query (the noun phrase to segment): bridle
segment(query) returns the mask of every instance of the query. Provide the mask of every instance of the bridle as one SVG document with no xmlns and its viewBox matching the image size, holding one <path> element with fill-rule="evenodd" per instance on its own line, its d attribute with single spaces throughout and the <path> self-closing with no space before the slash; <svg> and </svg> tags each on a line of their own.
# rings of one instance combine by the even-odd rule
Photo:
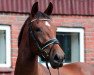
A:
<svg viewBox="0 0 94 75">
<path fill-rule="evenodd" d="M 55 38 L 51 39 L 46 42 L 44 42 L 46 43 L 41 46 L 39 41 L 37 41 L 36 36 L 32 30 L 32 25 L 29 26 L 30 30 L 30 34 L 34 41 L 34 44 L 37 48 L 39 53 L 42 54 L 44 51 L 45 55 L 46 53 L 48 57 L 49 53 L 43 49 L 46 49 L 48 46 L 56 44 L 59 44 L 59 41 Z M 37 20 L 37 19 L 33 19 L 31 22 L 31 23 Z M 38 19 L 40 20 L 45 20 L 43 21 L 47 20 L 46 21 L 50 19 Z M 42 55 L 45 59 L 46 59 L 46 57 Z"/>
<path fill-rule="evenodd" d="M 36 36 L 32 30 L 32 25 L 29 25 L 30 35 L 32 38 L 34 42 L 34 44 L 37 48 L 39 53 L 39 57 L 40 55 L 44 60 L 45 58 L 47 68 L 48 68 L 50 75 L 51 75 L 51 73 L 49 69 L 48 62 L 49 62 L 48 59 L 49 61 L 48 57 L 50 56 L 50 51 L 51 53 L 52 48 L 55 44 L 59 44 L 59 41 L 55 38 L 51 39 L 46 42 L 45 43 L 45 44 L 41 46 L 40 44 L 41 43 L 37 41 Z M 48 53 L 45 49 L 49 46 L 52 45 L 49 52 Z M 46 21 L 51 19 L 40 19 L 38 20 L 41 20 Z M 31 21 L 31 24 L 35 21 L 38 19 L 34 19 Z"/>
</svg>

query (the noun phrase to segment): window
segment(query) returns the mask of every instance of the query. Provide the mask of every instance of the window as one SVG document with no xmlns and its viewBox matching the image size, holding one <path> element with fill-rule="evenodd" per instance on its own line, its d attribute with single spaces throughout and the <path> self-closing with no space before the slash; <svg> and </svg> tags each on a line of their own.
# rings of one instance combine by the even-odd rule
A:
<svg viewBox="0 0 94 75">
<path fill-rule="evenodd" d="M 84 62 L 84 32 L 83 28 L 58 28 L 57 31 L 57 38 L 60 42 L 61 46 L 63 49 L 65 54 L 65 58 L 64 63 L 79 62 Z"/>
<path fill-rule="evenodd" d="M 0 25 L 0 67 L 10 67 L 11 65 L 11 50 L 10 37 L 10 26 Z"/>
<path fill-rule="evenodd" d="M 60 43 L 62 48 L 63 49 L 65 54 L 65 58 L 64 63 L 80 62 L 84 62 L 84 29 L 82 28 L 66 28 L 58 27 L 57 30 L 57 36 L 56 36 Z M 41 62 L 40 58 L 39 61 L 39 62 L 43 64 L 44 66 L 44 62 Z"/>
</svg>

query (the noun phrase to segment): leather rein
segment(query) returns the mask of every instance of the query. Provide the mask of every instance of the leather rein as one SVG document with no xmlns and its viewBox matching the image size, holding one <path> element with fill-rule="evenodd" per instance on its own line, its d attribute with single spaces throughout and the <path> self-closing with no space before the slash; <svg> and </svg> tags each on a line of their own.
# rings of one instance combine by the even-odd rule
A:
<svg viewBox="0 0 94 75">
<path fill-rule="evenodd" d="M 32 26 L 29 25 L 30 31 L 30 35 L 34 41 L 34 45 L 37 47 L 40 57 L 41 55 L 44 60 L 45 58 L 47 68 L 49 71 L 50 75 L 51 75 L 51 74 L 48 64 L 49 61 L 48 58 L 50 55 L 50 51 L 51 53 L 52 48 L 55 44 L 59 44 L 59 41 L 55 38 L 48 40 L 42 47 L 38 41 L 37 42 L 36 36 L 33 32 L 32 30 Z M 45 49 L 49 46 L 52 45 L 49 52 L 48 53 Z M 40 19 L 38 20 L 41 20 L 46 21 L 51 19 Z M 37 19 L 33 19 L 31 22 L 31 23 L 37 20 Z M 58 70 L 58 75 L 59 75 L 59 68 Z"/>
</svg>

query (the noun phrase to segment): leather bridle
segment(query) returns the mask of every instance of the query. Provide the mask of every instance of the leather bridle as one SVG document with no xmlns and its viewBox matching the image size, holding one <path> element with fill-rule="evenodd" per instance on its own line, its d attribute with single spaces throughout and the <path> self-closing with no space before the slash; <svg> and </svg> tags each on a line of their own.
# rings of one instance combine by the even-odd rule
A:
<svg viewBox="0 0 94 75">
<path fill-rule="evenodd" d="M 31 25 L 29 25 L 30 31 L 30 35 L 32 38 L 34 42 L 34 45 L 37 47 L 40 57 L 41 55 L 44 60 L 45 58 L 47 68 L 48 68 L 50 75 L 51 75 L 51 73 L 49 69 L 48 62 L 49 62 L 48 58 L 50 55 L 51 50 L 52 48 L 55 44 L 59 44 L 59 41 L 55 38 L 48 40 L 45 44 L 41 46 L 39 41 L 37 41 L 36 36 L 32 30 L 32 22 L 36 21 L 37 19 L 33 19 L 31 22 Z M 51 44 L 51 48 L 49 52 L 45 50 L 48 46 L 50 46 Z M 51 19 L 39 19 L 40 20 L 46 21 Z"/>
<path fill-rule="evenodd" d="M 59 44 L 59 41 L 55 38 L 49 40 L 44 44 L 41 46 L 39 41 L 37 41 L 36 36 L 32 30 L 32 25 L 29 26 L 30 30 L 30 34 L 33 40 L 34 40 L 34 44 L 37 48 L 39 53 L 46 59 L 47 58 L 43 55 L 41 54 L 43 53 L 48 54 L 46 56 L 50 55 L 49 54 L 45 49 L 49 46 L 52 45 L 53 46 L 55 44 Z M 35 19 L 31 21 L 31 23 L 37 20 L 37 19 Z M 50 20 L 48 19 L 38 19 L 40 20 Z M 51 49 L 50 48 L 50 50 L 51 50 Z"/>
</svg>

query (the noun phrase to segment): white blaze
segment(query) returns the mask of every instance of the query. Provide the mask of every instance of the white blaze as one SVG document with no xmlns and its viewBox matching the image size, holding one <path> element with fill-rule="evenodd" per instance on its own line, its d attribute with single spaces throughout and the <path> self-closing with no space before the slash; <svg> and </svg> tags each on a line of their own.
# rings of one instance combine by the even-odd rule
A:
<svg viewBox="0 0 94 75">
<path fill-rule="evenodd" d="M 45 21 L 45 25 L 48 26 L 50 26 L 49 22 Z"/>
</svg>

